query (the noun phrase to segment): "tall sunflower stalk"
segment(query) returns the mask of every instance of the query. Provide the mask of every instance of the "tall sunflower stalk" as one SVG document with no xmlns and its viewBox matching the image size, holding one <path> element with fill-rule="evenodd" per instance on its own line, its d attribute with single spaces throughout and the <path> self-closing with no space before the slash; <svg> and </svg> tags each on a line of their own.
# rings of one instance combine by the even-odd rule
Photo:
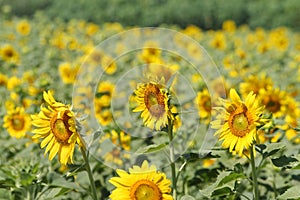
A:
<svg viewBox="0 0 300 200">
<path fill-rule="evenodd" d="M 144 125 L 149 128 L 155 130 L 160 130 L 166 127 L 169 138 L 170 154 L 170 160 L 172 179 L 173 199 L 175 200 L 177 199 L 176 174 L 175 158 L 173 142 L 174 135 L 173 130 L 175 119 L 175 115 L 171 111 L 172 106 L 170 103 L 171 96 L 170 95 L 170 86 L 172 83 L 169 84 L 169 87 L 165 87 L 165 86 L 155 81 L 151 81 L 147 83 L 139 84 L 137 88 L 134 93 L 135 93 L 135 101 L 139 104 L 132 112 L 141 112 L 141 116 L 143 119 Z"/>
<path fill-rule="evenodd" d="M 245 152 L 250 151 L 250 157 L 249 159 L 251 163 L 252 173 L 252 182 L 254 194 L 254 199 L 259 199 L 259 193 L 257 179 L 257 175 L 255 163 L 255 155 L 254 144 L 257 137 L 257 127 L 261 126 L 266 125 L 269 120 L 262 118 L 264 107 L 259 105 L 259 102 L 255 99 L 256 95 L 252 92 L 248 94 L 244 101 L 241 99 L 235 89 L 231 89 L 229 94 L 230 100 L 221 100 L 223 107 L 215 108 L 218 110 L 224 112 L 217 115 L 216 120 L 211 122 L 212 128 L 217 129 L 215 135 L 219 136 L 219 140 L 223 141 L 222 146 L 225 148 L 229 148 L 229 151 L 242 157 L 245 155 Z"/>
<path fill-rule="evenodd" d="M 85 162 L 86 170 L 88 174 L 91 185 L 93 199 L 97 200 L 97 194 L 92 172 L 90 166 L 87 152 L 86 147 L 82 139 L 78 130 L 78 123 L 77 125 L 75 114 L 72 110 L 70 105 L 66 105 L 62 103 L 56 101 L 50 91 L 43 93 L 43 97 L 45 101 L 47 106 L 41 106 L 41 111 L 37 114 L 31 116 L 32 120 L 32 124 L 37 128 L 31 132 L 35 133 L 34 134 L 33 139 L 43 139 L 40 145 L 41 149 L 42 148 L 46 147 L 45 156 L 49 151 L 49 160 L 52 160 L 58 153 L 58 159 L 61 165 L 73 164 L 73 156 L 76 144 L 78 144 L 83 156 Z"/>
</svg>

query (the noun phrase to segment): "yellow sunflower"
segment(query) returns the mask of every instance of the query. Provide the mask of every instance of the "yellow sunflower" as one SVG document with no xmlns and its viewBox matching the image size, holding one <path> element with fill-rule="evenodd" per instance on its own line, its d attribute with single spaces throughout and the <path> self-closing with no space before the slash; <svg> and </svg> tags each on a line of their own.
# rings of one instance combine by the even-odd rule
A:
<svg viewBox="0 0 300 200">
<path fill-rule="evenodd" d="M 265 105 L 267 111 L 271 113 L 272 113 L 273 117 L 280 117 L 284 115 L 286 113 L 287 101 L 289 95 L 284 91 L 279 89 L 279 88 L 268 87 L 265 89 L 261 89 L 259 92 L 259 97 L 262 105 Z"/>
<path fill-rule="evenodd" d="M 77 73 L 79 69 L 79 66 L 74 66 L 76 67 L 71 66 L 71 63 L 67 62 L 63 62 L 65 63 L 61 63 L 58 67 L 60 75 L 60 76 L 65 84 L 73 84 L 75 82 Z"/>
<path fill-rule="evenodd" d="M 255 98 L 256 95 L 250 92 L 244 101 L 241 100 L 235 89 L 231 89 L 229 94 L 231 100 L 223 100 L 223 107 L 215 108 L 225 112 L 219 115 L 218 115 L 216 120 L 211 122 L 211 123 L 213 129 L 218 129 L 215 134 L 219 136 L 219 140 L 223 140 L 222 146 L 225 148 L 229 148 L 229 152 L 235 152 L 242 156 L 244 149 L 249 149 L 249 147 L 257 137 L 257 126 L 262 125 L 267 121 L 261 118 L 262 112 L 264 107 L 259 106 L 258 102 Z"/>
<path fill-rule="evenodd" d="M 210 117 L 211 115 L 212 106 L 211 103 L 211 98 L 209 93 L 207 89 L 205 89 L 202 91 L 197 93 L 197 96 L 195 100 L 195 103 L 198 109 L 198 113 L 201 119 L 206 119 Z"/>
<path fill-rule="evenodd" d="M 25 136 L 26 132 L 30 130 L 31 126 L 31 120 L 29 115 L 25 113 L 24 108 L 22 107 L 18 107 L 14 109 L 8 111 L 6 116 L 4 116 L 4 126 L 12 137 L 20 138 Z"/>
<path fill-rule="evenodd" d="M 168 118 L 173 119 L 173 117 L 168 104 L 169 99 L 168 95 L 163 86 L 157 83 L 153 82 L 142 84 L 138 84 L 137 88 L 134 93 L 135 93 L 135 101 L 139 104 L 132 112 L 141 112 L 141 116 L 143 119 L 144 125 L 152 129 L 158 130 L 166 126 L 168 122 Z"/>
<path fill-rule="evenodd" d="M 269 77 L 264 73 L 262 73 L 262 74 L 258 76 L 256 75 L 251 75 L 244 80 L 244 82 L 240 83 L 240 90 L 243 97 L 245 97 L 252 91 L 255 93 L 253 94 L 258 94 L 261 89 L 265 89 L 273 86 L 273 82 L 271 78 Z"/>
<path fill-rule="evenodd" d="M 61 164 L 65 165 L 68 163 L 73 163 L 73 154 L 76 142 L 81 146 L 84 146 L 80 139 L 79 133 L 77 132 L 75 119 L 75 115 L 72 111 L 69 106 L 56 101 L 53 97 L 50 91 L 43 93 L 44 100 L 49 105 L 46 107 L 41 106 L 41 110 L 38 114 L 32 115 L 32 124 L 37 128 L 33 132 L 34 134 L 33 139 L 44 138 L 40 146 L 42 148 L 46 147 L 45 154 L 50 151 L 49 156 L 49 160 L 52 160 L 58 153 L 58 158 Z"/>
<path fill-rule="evenodd" d="M 111 192 L 110 198 L 113 200 L 171 200 L 173 199 L 170 194 L 171 190 L 170 186 L 171 182 L 167 179 L 165 174 L 158 171 L 154 165 L 149 166 L 147 161 L 144 161 L 141 167 L 137 166 L 133 166 L 133 168 L 130 168 L 128 173 L 125 171 L 118 169 L 116 171 L 119 177 L 114 177 L 109 180 L 109 182 L 116 186 L 116 189 Z"/>
<path fill-rule="evenodd" d="M 0 55 L 4 61 L 5 61 L 17 64 L 19 63 L 19 55 L 15 49 L 14 49 L 12 45 L 8 44 L 5 44 L 4 46 L 0 48 Z"/>
<path fill-rule="evenodd" d="M 29 34 L 31 30 L 31 27 L 28 21 L 27 20 L 23 20 L 18 23 L 16 28 L 18 33 L 20 33 L 20 34 L 25 36 Z"/>
</svg>

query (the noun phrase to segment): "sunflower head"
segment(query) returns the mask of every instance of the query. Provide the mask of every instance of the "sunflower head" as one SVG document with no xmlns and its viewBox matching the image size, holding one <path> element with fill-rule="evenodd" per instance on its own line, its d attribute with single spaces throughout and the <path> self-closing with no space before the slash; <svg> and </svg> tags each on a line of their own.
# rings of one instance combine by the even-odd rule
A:
<svg viewBox="0 0 300 200">
<path fill-rule="evenodd" d="M 154 82 L 151 82 L 143 84 L 139 84 L 135 92 L 135 101 L 139 104 L 132 112 L 141 112 L 141 116 L 144 122 L 144 125 L 152 129 L 158 130 L 166 126 L 167 121 L 168 123 L 168 117 L 173 119 L 172 114 L 169 107 L 169 95 L 161 84 Z"/>
<path fill-rule="evenodd" d="M 20 34 L 25 36 L 29 34 L 31 30 L 31 28 L 29 22 L 27 20 L 23 20 L 18 23 L 16 28 L 18 33 L 20 33 Z"/>
<path fill-rule="evenodd" d="M 264 124 L 267 121 L 261 118 L 263 109 L 255 98 L 255 94 L 251 91 L 243 102 L 237 93 L 234 89 L 230 89 L 230 100 L 223 101 L 223 107 L 217 109 L 225 111 L 219 115 L 218 115 L 216 120 L 211 122 L 213 129 L 218 129 L 215 134 L 219 136 L 219 140 L 223 140 L 222 146 L 229 149 L 230 152 L 235 152 L 242 156 L 244 149 L 248 149 L 249 147 L 257 137 L 257 126 Z"/>
<path fill-rule="evenodd" d="M 8 44 L 4 45 L 4 46 L 0 48 L 0 55 L 4 61 L 5 61 L 17 64 L 19 63 L 19 55 L 15 49 L 14 49 L 12 45 Z"/>
<path fill-rule="evenodd" d="M 29 131 L 31 127 L 31 120 L 29 115 L 25 113 L 24 108 L 22 107 L 18 107 L 16 108 L 8 111 L 8 112 L 6 116 L 4 116 L 4 128 L 6 128 L 11 136 L 18 138 L 24 137 L 27 131 Z"/>
<path fill-rule="evenodd" d="M 44 92 L 43 96 L 45 101 L 48 106 L 46 107 L 42 106 L 41 110 L 38 114 L 32 115 L 32 124 L 37 128 L 32 132 L 35 134 L 32 139 L 37 139 L 42 138 L 41 148 L 47 147 L 46 148 L 45 154 L 50 151 L 49 158 L 51 161 L 57 153 L 61 164 L 66 165 L 68 162 L 73 163 L 73 154 L 76 143 L 83 147 L 83 143 L 78 132 L 77 131 L 76 126 L 75 115 L 68 105 L 58 102 L 54 99 L 50 91 L 47 92 Z"/>
<path fill-rule="evenodd" d="M 144 161 L 141 167 L 137 166 L 133 166 L 133 167 L 129 169 L 129 174 L 125 171 L 119 169 L 116 171 L 119 177 L 114 177 L 109 180 L 109 182 L 116 186 L 116 189 L 111 192 L 110 198 L 113 200 L 121 199 L 128 200 L 171 200 L 173 199 L 170 194 L 171 190 L 170 186 L 171 182 L 167 179 L 165 174 L 157 171 L 154 165 L 149 166 L 147 161 Z"/>
</svg>

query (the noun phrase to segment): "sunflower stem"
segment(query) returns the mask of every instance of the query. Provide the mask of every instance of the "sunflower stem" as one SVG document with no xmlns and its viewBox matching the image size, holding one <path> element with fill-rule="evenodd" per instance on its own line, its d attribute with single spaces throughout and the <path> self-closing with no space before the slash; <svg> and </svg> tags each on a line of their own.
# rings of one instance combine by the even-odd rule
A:
<svg viewBox="0 0 300 200">
<path fill-rule="evenodd" d="M 257 175 L 255 163 L 254 152 L 254 145 L 251 145 L 250 150 L 250 157 L 252 172 L 253 186 L 254 198 L 255 200 L 259 200 L 259 192 L 258 190 Z"/>
<path fill-rule="evenodd" d="M 86 150 L 84 149 L 86 148 L 80 148 L 81 150 L 81 152 L 83 156 L 85 163 L 86 170 L 88 174 L 91 186 L 92 194 L 93 199 L 96 200 L 98 199 L 97 196 L 96 188 L 95 183 L 92 172 L 89 162 L 89 161 Z"/>
<path fill-rule="evenodd" d="M 173 139 L 173 121 L 170 119 L 168 119 L 168 133 L 169 137 L 170 151 L 171 171 L 172 175 L 172 181 L 173 195 L 173 199 L 176 200 L 177 198 L 177 184 L 176 169 L 175 162 L 174 147 L 172 143 Z"/>
</svg>

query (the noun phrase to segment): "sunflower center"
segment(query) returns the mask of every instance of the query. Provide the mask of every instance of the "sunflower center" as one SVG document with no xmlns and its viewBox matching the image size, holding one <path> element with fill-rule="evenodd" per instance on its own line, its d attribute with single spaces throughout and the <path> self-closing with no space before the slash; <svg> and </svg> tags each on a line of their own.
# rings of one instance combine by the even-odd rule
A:
<svg viewBox="0 0 300 200">
<path fill-rule="evenodd" d="M 73 133 L 69 130 L 70 124 L 69 126 L 68 120 L 72 117 L 69 117 L 65 111 L 59 111 L 51 118 L 50 125 L 52 131 L 56 138 L 59 143 L 66 144 L 68 143 L 68 140 Z"/>
<path fill-rule="evenodd" d="M 248 112 L 246 107 L 244 106 L 246 105 L 242 105 L 242 106 L 237 108 L 233 111 L 231 113 L 229 119 L 229 126 L 233 134 L 238 137 L 243 137 L 249 133 L 249 126 L 253 123 L 252 120 L 251 116 L 248 116 Z"/>
<path fill-rule="evenodd" d="M 269 111 L 274 112 L 276 112 L 280 110 L 280 106 L 281 106 L 279 102 L 276 100 L 271 99 L 271 100 L 267 102 L 266 107 Z"/>
<path fill-rule="evenodd" d="M 130 192 L 130 196 L 131 200 L 162 200 L 162 194 L 160 190 L 157 185 L 150 181 L 146 180 L 139 180 L 131 187 Z"/>
<path fill-rule="evenodd" d="M 23 117 L 16 115 L 18 116 L 14 116 L 14 118 L 12 120 L 12 125 L 15 130 L 22 130 L 24 127 L 25 122 Z"/>
<path fill-rule="evenodd" d="M 212 108 L 211 107 L 211 102 L 209 97 L 204 97 L 204 101 L 203 99 L 204 103 L 203 106 L 205 110 L 205 111 L 210 112 Z"/>
<path fill-rule="evenodd" d="M 145 92 L 144 101 L 147 108 L 151 114 L 152 115 L 158 118 L 162 116 L 165 113 L 165 109 L 164 96 L 158 87 L 152 84 L 151 84 Z"/>
<path fill-rule="evenodd" d="M 13 53 L 14 54 L 12 50 L 11 49 L 7 49 L 5 52 L 6 57 L 13 57 Z"/>
<path fill-rule="evenodd" d="M 240 113 L 242 114 L 235 115 L 233 121 L 233 128 L 238 131 L 243 131 L 247 130 L 248 126 L 248 122 L 247 117 L 243 114 L 245 113 Z"/>
</svg>

